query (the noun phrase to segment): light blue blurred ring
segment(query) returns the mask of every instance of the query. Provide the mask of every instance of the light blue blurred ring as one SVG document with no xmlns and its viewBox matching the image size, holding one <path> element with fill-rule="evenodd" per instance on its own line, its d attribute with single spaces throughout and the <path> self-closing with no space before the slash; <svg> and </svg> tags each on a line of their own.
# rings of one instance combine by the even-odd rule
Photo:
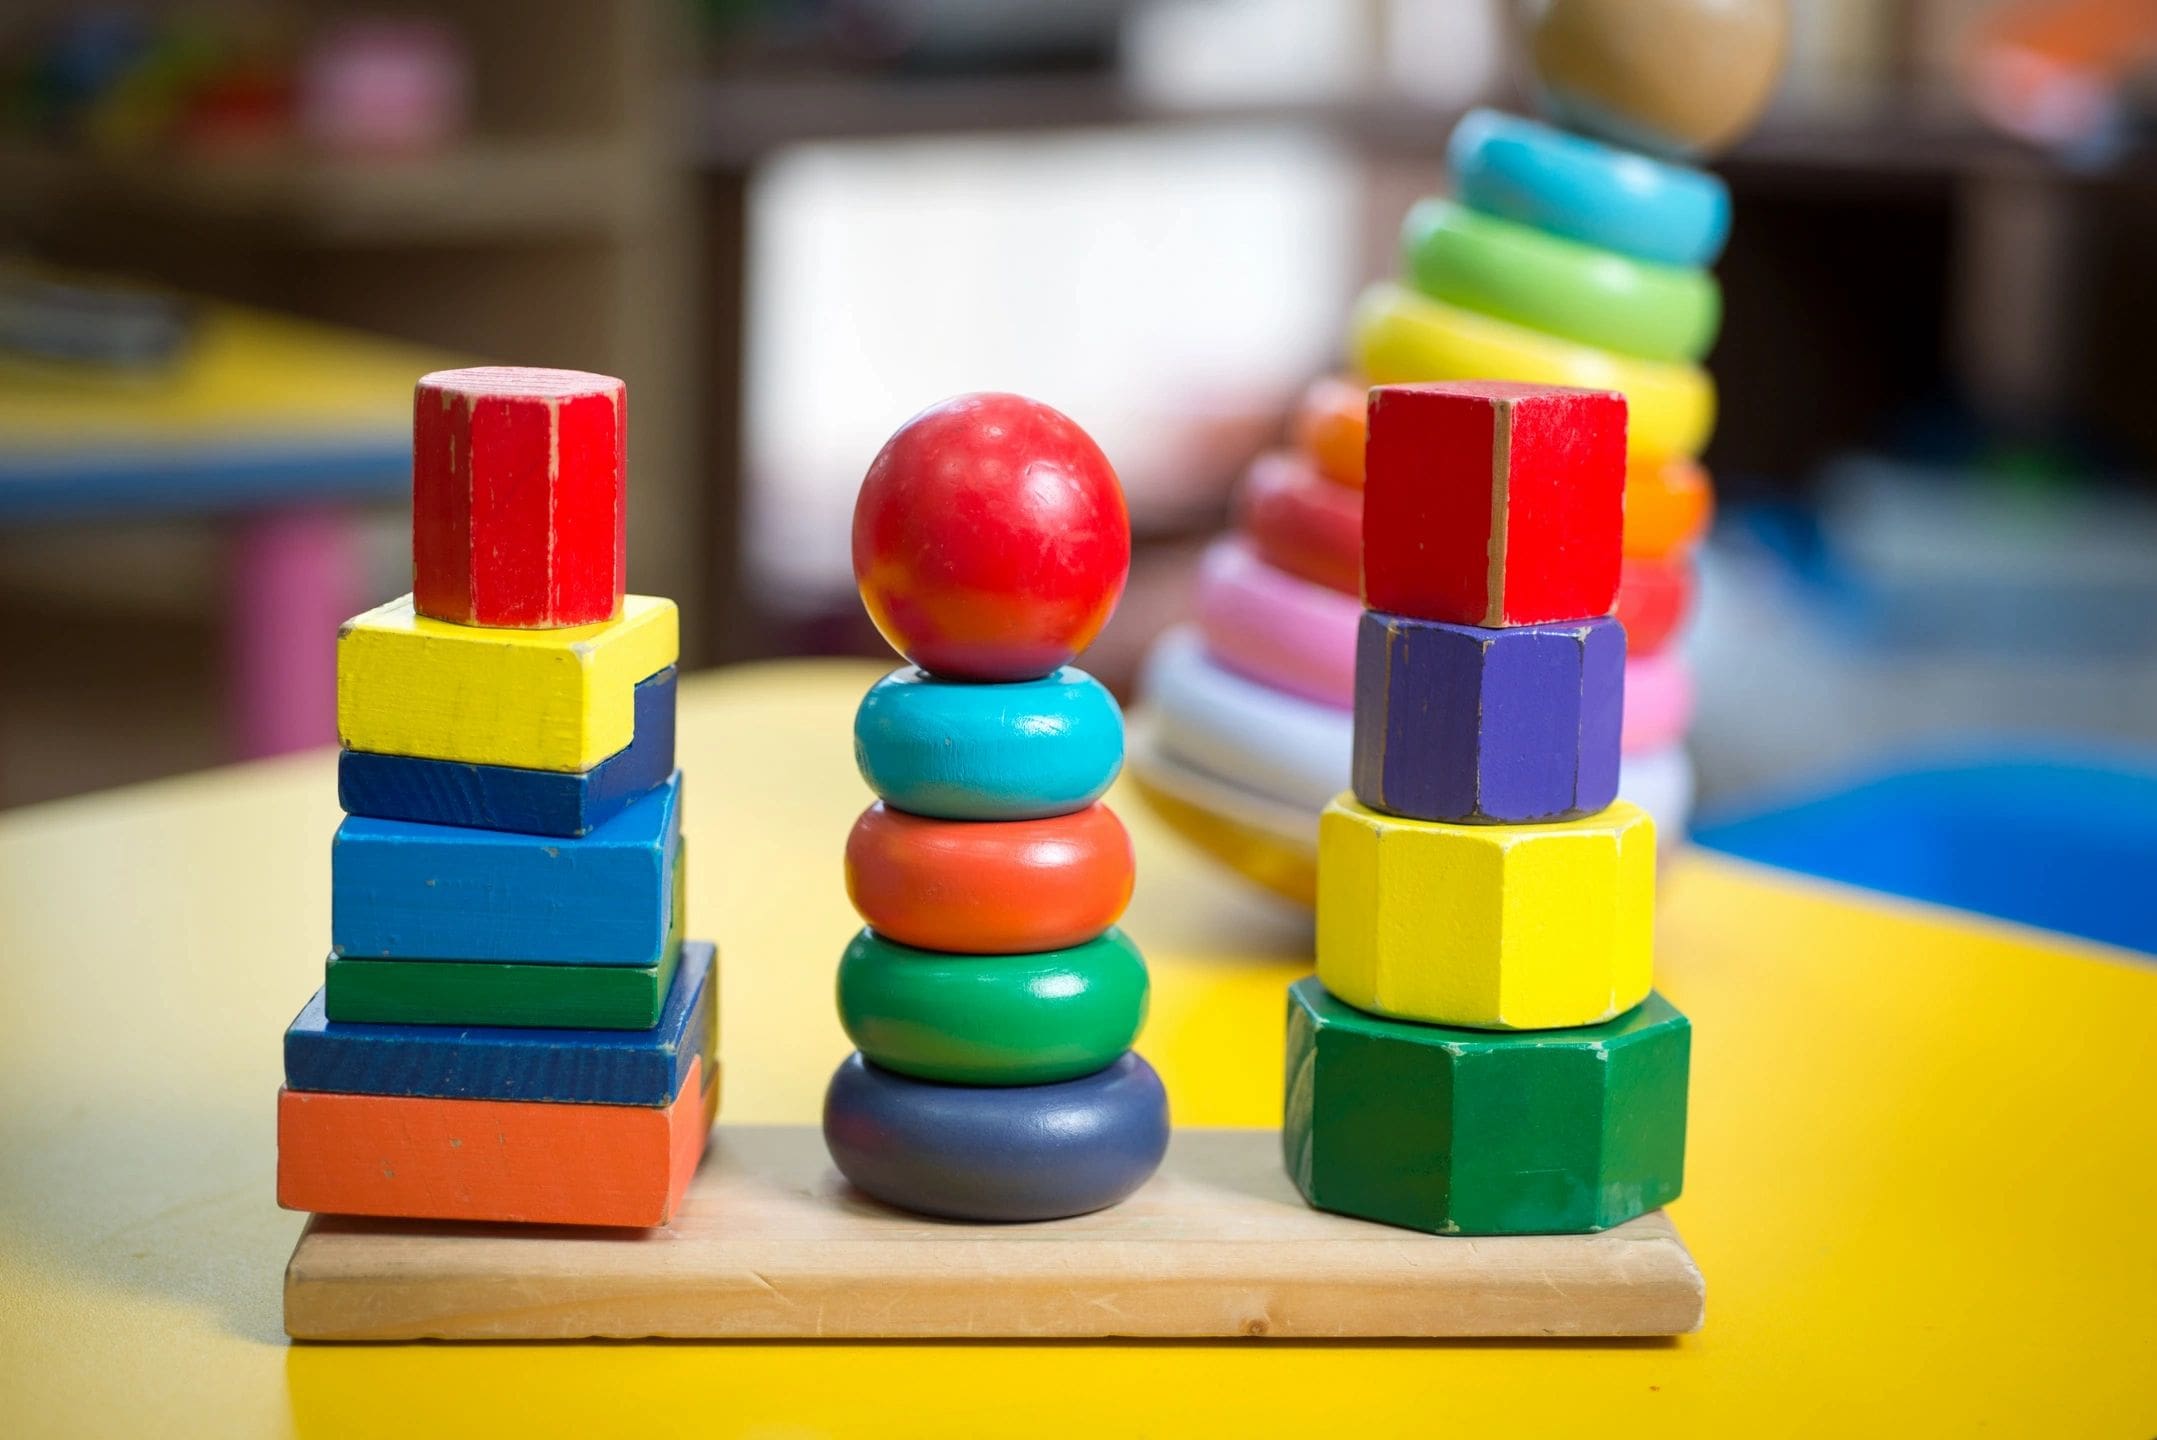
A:
<svg viewBox="0 0 2157 1440">
<path fill-rule="evenodd" d="M 1099 799 L 1121 769 L 1125 727 L 1118 703 L 1099 682 L 1082 670 L 1067 666 L 1042 679 L 1010 683 L 971 683 L 938 679 L 908 666 L 894 672 L 869 689 L 857 711 L 854 730 L 857 766 L 871 789 L 890 806 L 914 814 L 956 820 L 1011 820 L 1040 818 L 1073 812 Z"/>
<path fill-rule="evenodd" d="M 1683 268 L 1712 265 L 1728 237 L 1731 204 L 1726 186 L 1710 173 L 1649 158 L 1492 109 L 1473 110 L 1456 125 L 1447 147 L 1459 200 L 1475 210 L 1640 259 Z"/>
</svg>

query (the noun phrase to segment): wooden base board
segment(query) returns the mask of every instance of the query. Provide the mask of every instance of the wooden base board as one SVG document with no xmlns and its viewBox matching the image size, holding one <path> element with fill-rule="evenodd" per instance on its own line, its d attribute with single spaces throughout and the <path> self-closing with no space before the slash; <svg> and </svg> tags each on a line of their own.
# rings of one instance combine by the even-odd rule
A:
<svg viewBox="0 0 2157 1440">
<path fill-rule="evenodd" d="M 1429 1236 L 1310 1210 L 1291 1188 L 1273 1130 L 1178 1131 L 1162 1170 L 1128 1202 L 1101 1213 L 1057 1222 L 1000 1226 L 937 1222 L 891 1210 L 851 1190 L 832 1167 L 814 1127 L 722 1127 L 672 1224 L 644 1234 L 314 1217 L 303 1234 L 285 1275 L 285 1324 L 294 1338 L 319 1340 L 677 1338 L 777 1339 L 1191 1337 L 1323 1338 L 1666 1335 L 1699 1328 L 1703 1279 L 1661 1211 L 1598 1235 L 1466 1239 Z"/>
</svg>

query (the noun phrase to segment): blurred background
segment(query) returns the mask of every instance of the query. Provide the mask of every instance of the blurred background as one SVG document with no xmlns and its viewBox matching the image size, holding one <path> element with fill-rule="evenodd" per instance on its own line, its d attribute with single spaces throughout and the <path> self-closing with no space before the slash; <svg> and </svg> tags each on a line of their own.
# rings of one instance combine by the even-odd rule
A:
<svg viewBox="0 0 2157 1440">
<path fill-rule="evenodd" d="M 1337 366 L 1348 300 L 1393 265 L 1401 212 L 1442 185 L 1445 136 L 1469 105 L 1524 106 L 1498 5 L 1468 0 L 456 0 L 433 4 L 16 4 L 0 24 L 0 808 L 334 740 L 330 654 L 337 620 L 406 588 L 409 388 L 421 370 L 477 361 L 581 367 L 625 376 L 632 396 L 631 588 L 682 602 L 686 666 L 801 653 L 885 654 L 855 601 L 845 547 L 853 489 L 882 439 L 909 414 L 956 390 L 1015 389 L 1055 403 L 1096 435 L 1124 475 L 1139 538 L 1130 596 L 1088 665 L 1123 689 L 1150 639 L 1186 612 L 1195 556 L 1227 520 L 1231 487 L 1310 377 Z M 1926 753 L 2157 754 L 2157 3 L 1809 0 L 1792 6 L 1790 67 L 1765 123 L 1717 166 L 1735 192 L 1712 469 L 1721 498 L 1691 651 L 1702 690 L 1693 746 L 1706 810 Z"/>
</svg>

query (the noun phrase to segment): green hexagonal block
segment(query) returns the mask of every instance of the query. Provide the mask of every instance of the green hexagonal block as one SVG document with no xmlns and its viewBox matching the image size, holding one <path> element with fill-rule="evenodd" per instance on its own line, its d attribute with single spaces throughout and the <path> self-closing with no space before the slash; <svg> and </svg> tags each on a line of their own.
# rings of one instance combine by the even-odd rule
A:
<svg viewBox="0 0 2157 1440">
<path fill-rule="evenodd" d="M 1620 1224 L 1675 1199 L 1682 1185 L 1690 1041 L 1690 1022 L 1658 994 L 1603 1025 L 1558 1030 L 1496 1032 L 1406 1023 L 1364 1013 L 1335 998 L 1311 976 L 1289 987 L 1284 1155 L 1289 1173 L 1307 1201 L 1317 1208 L 1440 1234 L 1486 1235 L 1588 1232 Z"/>
</svg>

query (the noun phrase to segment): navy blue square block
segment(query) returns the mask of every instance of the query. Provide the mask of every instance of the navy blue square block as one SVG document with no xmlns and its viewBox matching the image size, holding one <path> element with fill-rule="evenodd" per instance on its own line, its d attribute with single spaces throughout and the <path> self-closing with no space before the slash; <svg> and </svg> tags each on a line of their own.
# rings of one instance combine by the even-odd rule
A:
<svg viewBox="0 0 2157 1440">
<path fill-rule="evenodd" d="M 339 804 L 350 815 L 426 824 L 567 837 L 583 837 L 666 780 L 675 767 L 677 668 L 670 666 L 639 683 L 634 692 L 634 732 L 631 744 L 583 773 L 566 773 L 345 750 L 339 761 Z"/>
</svg>

